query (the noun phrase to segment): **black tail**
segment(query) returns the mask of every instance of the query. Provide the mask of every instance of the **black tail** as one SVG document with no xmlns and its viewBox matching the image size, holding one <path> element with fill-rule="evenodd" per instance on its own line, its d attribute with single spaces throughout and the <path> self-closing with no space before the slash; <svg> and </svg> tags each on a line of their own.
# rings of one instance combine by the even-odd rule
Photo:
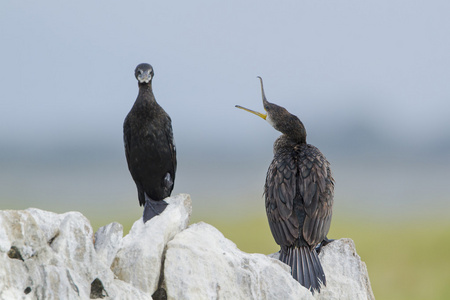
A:
<svg viewBox="0 0 450 300">
<path fill-rule="evenodd" d="M 315 249 L 312 250 L 308 247 L 288 247 L 285 252 L 282 248 L 280 252 L 280 260 L 290 266 L 292 275 L 300 284 L 309 289 L 313 294 L 316 289 L 319 293 L 320 291 L 321 284 L 326 286 L 326 280 L 325 275 L 318 257 L 318 255 Z"/>
<path fill-rule="evenodd" d="M 157 201 L 151 200 L 150 198 L 146 197 L 145 205 L 144 208 L 143 219 L 144 223 L 145 223 L 152 218 L 157 215 L 161 214 L 165 209 L 168 204 L 164 201 L 163 200 Z"/>
</svg>

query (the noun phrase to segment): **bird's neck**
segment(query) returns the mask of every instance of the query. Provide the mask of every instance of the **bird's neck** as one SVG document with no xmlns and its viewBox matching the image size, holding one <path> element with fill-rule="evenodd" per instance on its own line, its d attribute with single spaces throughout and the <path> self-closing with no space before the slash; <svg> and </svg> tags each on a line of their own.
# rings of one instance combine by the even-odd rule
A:
<svg viewBox="0 0 450 300">
<path fill-rule="evenodd" d="M 285 134 L 283 134 L 279 137 L 278 137 L 274 143 L 274 153 L 276 153 L 282 149 L 293 149 L 295 146 L 300 145 L 306 145 L 306 140 L 302 141 L 299 141 Z"/>
<path fill-rule="evenodd" d="M 140 100 L 141 104 L 147 105 L 156 103 L 156 101 L 153 93 L 152 88 L 151 82 L 147 84 L 143 84 L 139 83 L 139 92 L 138 99 Z"/>
<path fill-rule="evenodd" d="M 306 144 L 306 130 L 303 124 L 300 119 L 296 116 L 288 113 L 286 114 L 274 114 L 274 120 L 272 120 L 272 116 L 270 116 L 272 121 L 272 126 L 277 130 L 282 133 L 285 138 L 299 144 Z"/>
<path fill-rule="evenodd" d="M 279 130 L 283 133 L 284 139 L 285 139 L 297 144 L 306 144 L 306 131 L 302 123 L 300 121 L 300 126 L 288 126 Z"/>
<path fill-rule="evenodd" d="M 306 131 L 303 126 L 302 128 L 299 128 L 294 131 L 293 134 L 291 134 L 287 137 L 298 144 L 306 144 Z"/>
</svg>

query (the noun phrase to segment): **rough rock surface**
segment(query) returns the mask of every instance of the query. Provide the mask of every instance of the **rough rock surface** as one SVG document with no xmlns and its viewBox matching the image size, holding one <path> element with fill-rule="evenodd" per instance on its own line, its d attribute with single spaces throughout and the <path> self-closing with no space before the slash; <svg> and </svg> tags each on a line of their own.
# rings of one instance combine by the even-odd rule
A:
<svg viewBox="0 0 450 300">
<path fill-rule="evenodd" d="M 375 299 L 374 295 L 371 288 L 367 267 L 356 252 L 356 248 L 354 242 L 350 239 L 344 238 L 335 241 L 322 248 L 319 258 L 325 272 L 327 281 L 327 286 L 322 288 L 319 294 L 316 293 L 314 298 L 323 300 L 334 299 L 353 299 L 357 300 L 368 299 Z M 268 256 L 278 260 L 279 252 L 268 255 Z"/>
<path fill-rule="evenodd" d="M 278 260 L 270 258 L 261 254 L 250 254 L 240 251 L 233 242 L 227 239 L 215 228 L 208 224 L 202 223 L 196 223 L 177 235 L 168 245 L 164 269 L 164 287 L 167 292 L 168 299 L 309 299 L 313 299 L 311 293 L 291 277 L 289 267 Z"/>
<path fill-rule="evenodd" d="M 357 254 L 353 242 L 349 239 L 338 240 L 324 247 L 319 257 L 327 277 L 327 285 L 320 294 L 313 295 L 290 276 L 289 267 L 275 259 L 261 254 L 250 254 L 242 252 L 211 225 L 200 223 L 187 227 L 192 207 L 189 195 L 183 194 L 166 199 L 169 205 L 163 213 L 144 224 L 141 218 L 134 224 L 129 234 L 123 238 L 123 227 L 117 223 L 112 223 L 99 229 L 95 236 L 88 220 L 78 212 L 59 214 L 37 209 L 29 209 L 22 211 L 0 211 L 0 299 L 153 299 L 185 299 L 374 299 L 365 265 Z"/>
<path fill-rule="evenodd" d="M 109 224 L 98 229 L 98 230 L 95 234 L 95 249 L 99 257 L 107 266 L 111 266 L 114 259 L 122 244 L 123 232 L 123 226 L 118 223 L 114 222 Z"/>
<path fill-rule="evenodd" d="M 71 212 L 60 214 L 34 209 L 29 209 L 24 211 L 0 211 L 0 299 L 89 299 L 91 295 L 91 285 L 95 280 L 100 281 L 104 289 L 100 296 L 106 295 L 118 299 L 152 299 L 149 295 L 120 280 L 114 279 L 114 273 L 104 264 L 95 251 L 93 241 L 93 231 L 88 220 L 78 212 Z"/>
<path fill-rule="evenodd" d="M 158 287 L 160 277 L 163 255 L 167 243 L 178 233 L 187 227 L 192 209 L 191 201 L 189 195 L 178 195 L 171 198 L 167 201 L 169 204 L 161 215 L 155 216 L 144 224 L 142 219 L 137 220 L 132 227 L 128 235 L 123 238 L 122 245 L 115 258 L 111 267 L 115 275 L 120 279 L 147 293 L 153 294 Z"/>
<path fill-rule="evenodd" d="M 375 299 L 371 287 L 367 267 L 356 252 L 355 244 L 351 239 L 345 238 L 333 242 L 324 247 L 319 256 L 322 265 L 327 278 L 327 286 L 321 290 L 321 293 L 316 295 L 316 299 L 361 299 Z"/>
</svg>

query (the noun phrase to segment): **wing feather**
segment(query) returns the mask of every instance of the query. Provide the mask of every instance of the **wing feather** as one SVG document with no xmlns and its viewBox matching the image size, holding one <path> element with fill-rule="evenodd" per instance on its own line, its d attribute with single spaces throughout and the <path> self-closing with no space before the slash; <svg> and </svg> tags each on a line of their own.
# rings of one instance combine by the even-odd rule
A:
<svg viewBox="0 0 450 300">
<path fill-rule="evenodd" d="M 299 232 L 299 223 L 294 211 L 294 198 L 296 194 L 297 187 L 296 185 L 297 169 L 295 164 L 291 163 L 291 158 L 288 153 L 278 153 L 274 158 L 269 168 L 266 179 L 265 191 L 266 205 L 266 211 L 270 227 L 275 240 L 280 245 L 290 245 L 298 238 Z"/>
<path fill-rule="evenodd" d="M 265 187 L 266 209 L 270 227 L 275 240 L 280 246 L 291 246 L 301 238 L 308 243 L 312 248 L 325 238 L 328 232 L 331 220 L 334 188 L 334 183 L 328 161 L 318 149 L 310 145 L 298 145 L 293 149 L 282 149 L 276 152 L 267 174 Z"/>
<path fill-rule="evenodd" d="M 303 198 L 306 215 L 302 230 L 303 236 L 310 246 L 314 246 L 321 242 L 326 236 L 329 230 L 331 221 L 334 187 L 334 181 L 329 167 L 329 163 L 320 151 L 314 147 L 308 144 L 308 148 L 304 150 L 305 157 L 300 163 L 304 162 L 301 168 L 304 188 L 300 191 Z M 309 176 L 304 176 L 303 171 L 303 167 L 310 170 L 305 172 Z"/>
</svg>

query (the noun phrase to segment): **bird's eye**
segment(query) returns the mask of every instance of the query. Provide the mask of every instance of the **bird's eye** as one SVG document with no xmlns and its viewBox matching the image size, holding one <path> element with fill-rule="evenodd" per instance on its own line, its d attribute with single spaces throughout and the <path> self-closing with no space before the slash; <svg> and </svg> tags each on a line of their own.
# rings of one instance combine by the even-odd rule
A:
<svg viewBox="0 0 450 300">
<path fill-rule="evenodd" d="M 265 105 L 264 108 L 266 111 L 269 109 L 268 105 Z"/>
</svg>

